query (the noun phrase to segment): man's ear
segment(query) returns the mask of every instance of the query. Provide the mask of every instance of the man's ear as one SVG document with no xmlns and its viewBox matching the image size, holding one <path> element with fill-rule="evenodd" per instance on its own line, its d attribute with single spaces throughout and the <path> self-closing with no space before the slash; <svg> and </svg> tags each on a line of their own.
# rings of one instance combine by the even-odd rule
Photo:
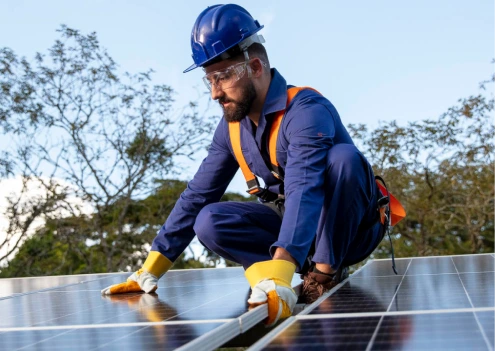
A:
<svg viewBox="0 0 498 351">
<path fill-rule="evenodd" d="M 259 77 L 263 75 L 264 71 L 264 67 L 261 60 L 259 58 L 255 60 L 252 60 L 249 64 L 250 67 L 252 71 L 252 76 L 255 77 Z"/>
</svg>

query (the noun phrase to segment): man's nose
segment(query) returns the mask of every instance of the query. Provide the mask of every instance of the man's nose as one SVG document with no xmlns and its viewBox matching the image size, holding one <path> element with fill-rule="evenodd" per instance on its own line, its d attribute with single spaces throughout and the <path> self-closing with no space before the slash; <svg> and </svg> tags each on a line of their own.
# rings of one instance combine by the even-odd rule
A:
<svg viewBox="0 0 498 351">
<path fill-rule="evenodd" d="M 213 100 L 217 100 L 223 96 L 224 94 L 223 90 L 218 87 L 217 86 L 213 84 L 211 87 L 211 96 Z"/>
</svg>

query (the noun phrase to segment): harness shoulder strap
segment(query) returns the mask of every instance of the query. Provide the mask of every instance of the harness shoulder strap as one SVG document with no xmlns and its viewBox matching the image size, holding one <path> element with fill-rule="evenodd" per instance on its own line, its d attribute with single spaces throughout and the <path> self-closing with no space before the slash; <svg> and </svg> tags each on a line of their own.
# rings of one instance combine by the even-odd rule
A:
<svg viewBox="0 0 498 351">
<path fill-rule="evenodd" d="M 305 89 L 312 90 L 320 94 L 316 89 L 309 87 L 292 87 L 287 90 L 287 96 L 286 109 L 277 112 L 274 118 L 273 122 L 271 126 L 269 138 L 269 148 L 270 158 L 272 169 L 272 174 L 277 178 L 283 180 L 283 173 L 277 160 L 276 152 L 278 135 L 281 123 L 284 116 L 287 108 L 290 104 L 294 97 L 301 91 Z"/>
<path fill-rule="evenodd" d="M 262 190 L 257 179 L 250 169 L 248 165 L 242 152 L 240 138 L 240 122 L 228 122 L 229 129 L 229 133 L 230 139 L 235 156 L 238 163 L 241 169 L 247 184 L 248 188 L 247 193 L 255 195 Z"/>
</svg>

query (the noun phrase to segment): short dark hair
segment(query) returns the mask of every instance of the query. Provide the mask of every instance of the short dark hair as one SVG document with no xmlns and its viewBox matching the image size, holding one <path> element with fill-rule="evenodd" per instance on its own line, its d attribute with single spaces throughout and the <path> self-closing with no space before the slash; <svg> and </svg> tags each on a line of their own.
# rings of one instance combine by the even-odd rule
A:
<svg viewBox="0 0 498 351">
<path fill-rule="evenodd" d="M 269 60 L 267 52 L 265 48 L 262 44 L 258 43 L 255 43 L 248 48 L 248 52 L 250 57 L 257 57 L 259 58 L 269 66 Z"/>
<path fill-rule="evenodd" d="M 266 73 L 270 73 L 270 65 L 267 52 L 265 48 L 262 44 L 258 43 L 253 43 L 247 50 L 250 58 L 258 57 L 261 61 L 265 63 L 264 70 Z M 237 61 L 242 61 L 244 60 L 244 56 L 243 52 L 241 52 L 236 55 L 235 56 L 230 58 L 230 60 Z"/>
</svg>

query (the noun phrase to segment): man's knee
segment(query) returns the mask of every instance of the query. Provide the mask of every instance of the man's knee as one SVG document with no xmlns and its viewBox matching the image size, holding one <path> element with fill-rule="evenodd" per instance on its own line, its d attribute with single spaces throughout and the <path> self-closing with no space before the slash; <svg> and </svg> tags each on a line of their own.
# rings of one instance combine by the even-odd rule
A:
<svg viewBox="0 0 498 351">
<path fill-rule="evenodd" d="M 211 204 L 204 207 L 199 213 L 194 224 L 193 228 L 198 238 L 202 243 L 206 243 L 214 241 L 216 237 L 217 228 L 216 221 L 217 213 L 215 204 Z"/>
<path fill-rule="evenodd" d="M 367 161 L 358 149 L 353 144 L 337 144 L 330 149 L 328 155 L 328 172 L 331 177 L 336 178 L 340 177 L 342 178 L 346 177 L 347 178 L 357 175 L 360 173 L 364 174 L 366 173 L 370 173 L 369 169 L 370 167 Z"/>
</svg>

